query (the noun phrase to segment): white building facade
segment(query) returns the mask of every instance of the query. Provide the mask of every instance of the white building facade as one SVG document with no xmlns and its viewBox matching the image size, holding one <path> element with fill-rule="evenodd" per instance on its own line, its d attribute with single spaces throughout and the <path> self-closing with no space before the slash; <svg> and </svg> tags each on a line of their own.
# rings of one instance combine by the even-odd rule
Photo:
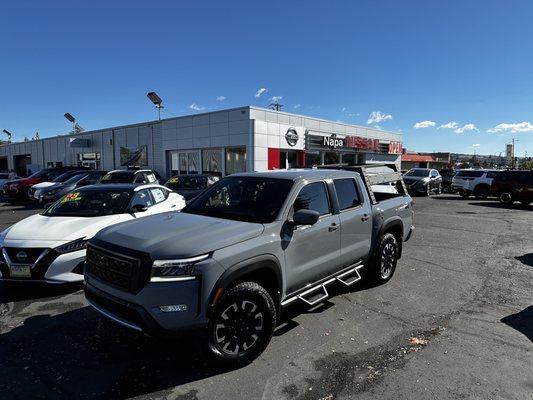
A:
<svg viewBox="0 0 533 400">
<path fill-rule="evenodd" d="M 164 176 L 179 174 L 209 172 L 225 175 L 232 173 L 339 163 L 358 164 L 387 162 L 399 165 L 403 138 L 397 133 L 250 106 L 244 107 L 97 130 L 75 135 L 60 136 L 0 146 L 0 170 L 14 169 L 23 176 L 43 168 L 65 165 L 84 165 L 97 169 L 108 170 L 126 168 L 135 166 L 151 168 Z"/>
</svg>

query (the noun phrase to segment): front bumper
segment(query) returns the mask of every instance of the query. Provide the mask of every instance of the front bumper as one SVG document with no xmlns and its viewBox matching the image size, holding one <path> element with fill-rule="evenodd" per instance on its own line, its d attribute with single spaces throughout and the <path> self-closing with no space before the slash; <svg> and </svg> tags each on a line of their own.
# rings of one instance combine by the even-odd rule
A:
<svg viewBox="0 0 533 400">
<path fill-rule="evenodd" d="M 192 330 L 207 325 L 207 320 L 201 312 L 201 283 L 199 278 L 187 281 L 149 283 L 137 294 L 126 292 L 109 286 L 92 276 L 85 274 L 85 293 L 87 301 L 101 314 L 126 327 L 152 335 L 167 331 L 181 331 Z M 161 311 L 160 306 L 168 306 L 170 305 L 186 305 L 186 310 L 181 311 L 165 312 Z"/>
<path fill-rule="evenodd" d="M 10 275 L 10 268 L 2 257 L 0 261 L 0 280 L 5 280 L 23 282 L 32 282 L 63 283 L 79 282 L 83 281 L 83 264 L 85 260 L 85 250 L 81 250 L 64 254 L 57 254 L 52 250 L 47 257 L 44 258 L 43 261 L 31 267 L 31 277 L 27 278 L 12 278 Z"/>
</svg>

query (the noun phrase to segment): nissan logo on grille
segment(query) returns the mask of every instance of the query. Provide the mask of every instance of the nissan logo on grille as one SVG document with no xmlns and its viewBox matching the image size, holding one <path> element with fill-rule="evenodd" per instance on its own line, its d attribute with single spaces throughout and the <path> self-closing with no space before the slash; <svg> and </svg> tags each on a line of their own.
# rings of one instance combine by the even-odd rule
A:
<svg viewBox="0 0 533 400">
<path fill-rule="evenodd" d="M 27 254 L 23 251 L 21 251 L 16 254 L 17 261 L 18 260 L 22 262 L 24 262 L 27 258 Z"/>
</svg>

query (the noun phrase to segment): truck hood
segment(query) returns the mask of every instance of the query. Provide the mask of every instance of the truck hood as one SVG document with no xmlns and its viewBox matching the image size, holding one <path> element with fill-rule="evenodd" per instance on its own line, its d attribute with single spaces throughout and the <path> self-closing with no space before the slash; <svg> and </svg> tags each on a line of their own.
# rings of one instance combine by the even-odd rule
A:
<svg viewBox="0 0 533 400">
<path fill-rule="evenodd" d="M 126 222 L 100 231 L 94 238 L 111 244 L 133 249 L 147 253 L 154 259 L 167 259 L 189 257 L 207 253 L 257 237 L 262 233 L 264 228 L 262 224 L 236 221 L 178 212 L 169 212 Z"/>
<path fill-rule="evenodd" d="M 118 222 L 122 219 L 121 215 L 116 215 L 84 218 L 82 217 L 50 217 L 37 214 L 29 217 L 17 223 L 10 228 L 4 240 L 5 242 L 12 241 L 28 242 L 33 241 L 54 241 L 66 242 L 84 237 L 90 238 L 101 229 L 110 225 Z"/>
</svg>

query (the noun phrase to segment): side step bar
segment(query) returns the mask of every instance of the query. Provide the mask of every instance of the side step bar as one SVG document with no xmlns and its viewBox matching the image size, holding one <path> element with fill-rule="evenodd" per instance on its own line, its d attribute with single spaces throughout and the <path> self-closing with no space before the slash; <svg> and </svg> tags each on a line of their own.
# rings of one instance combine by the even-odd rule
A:
<svg viewBox="0 0 533 400">
<path fill-rule="evenodd" d="M 365 266 L 363 265 L 358 265 L 354 264 L 345 271 L 323 282 L 313 285 L 308 289 L 301 293 L 290 297 L 281 302 L 282 306 L 288 305 L 296 300 L 300 300 L 310 306 L 316 305 L 329 297 L 329 293 L 325 287 L 336 281 L 340 282 L 346 286 L 350 286 L 361 280 L 361 276 L 359 270 Z"/>
</svg>

